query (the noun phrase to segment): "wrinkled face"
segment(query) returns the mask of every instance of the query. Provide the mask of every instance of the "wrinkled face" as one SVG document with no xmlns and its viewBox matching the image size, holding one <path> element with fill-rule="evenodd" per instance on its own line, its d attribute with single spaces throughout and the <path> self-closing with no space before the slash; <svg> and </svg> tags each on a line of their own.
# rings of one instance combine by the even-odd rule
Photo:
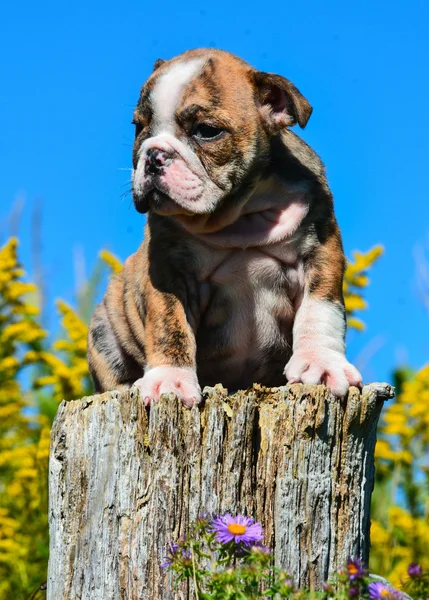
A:
<svg viewBox="0 0 429 600">
<path fill-rule="evenodd" d="M 136 136 L 133 153 L 133 197 L 138 212 L 146 212 L 149 208 L 158 214 L 173 216 L 189 229 L 199 232 L 216 231 L 233 222 L 258 181 L 268 160 L 269 132 L 264 125 L 263 111 L 255 86 L 254 69 L 233 55 L 213 50 L 199 50 L 188 52 L 172 60 L 162 63 L 143 86 L 134 117 Z"/>
</svg>

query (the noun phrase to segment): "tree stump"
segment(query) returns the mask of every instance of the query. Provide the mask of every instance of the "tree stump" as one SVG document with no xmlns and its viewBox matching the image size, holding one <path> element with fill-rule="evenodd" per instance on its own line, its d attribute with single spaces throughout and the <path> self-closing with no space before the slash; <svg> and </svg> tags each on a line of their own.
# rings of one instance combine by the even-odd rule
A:
<svg viewBox="0 0 429 600">
<path fill-rule="evenodd" d="M 183 408 L 175 397 L 165 396 L 147 410 L 135 390 L 108 393 L 61 404 L 52 430 L 49 487 L 50 554 L 47 596 L 49 600 L 166 600 L 194 598 L 185 585 L 174 590 L 172 576 L 161 568 L 167 543 L 186 533 L 188 524 L 202 513 L 242 513 L 256 518 L 264 528 L 266 544 L 273 549 L 276 565 L 289 571 L 297 585 L 316 589 L 352 555 L 368 560 L 369 551 L 370 501 L 374 479 L 374 451 L 377 423 L 384 399 L 393 397 L 393 389 L 387 384 L 370 384 L 360 391 L 352 387 L 346 400 L 335 399 L 325 386 L 295 385 L 269 389 L 255 385 L 252 389 L 229 396 L 221 386 L 206 389 L 203 405 L 189 410 Z"/>
</svg>

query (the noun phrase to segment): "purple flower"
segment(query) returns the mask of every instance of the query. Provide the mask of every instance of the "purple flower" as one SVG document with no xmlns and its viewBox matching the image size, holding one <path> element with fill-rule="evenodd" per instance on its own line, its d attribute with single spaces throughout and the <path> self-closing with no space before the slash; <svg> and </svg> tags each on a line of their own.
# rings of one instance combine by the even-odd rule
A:
<svg viewBox="0 0 429 600">
<path fill-rule="evenodd" d="M 269 548 L 261 543 L 262 542 L 258 542 L 254 544 L 253 544 L 251 548 L 252 551 L 260 553 L 260 554 L 269 555 L 271 554 L 271 552 L 270 548 Z"/>
<path fill-rule="evenodd" d="M 170 542 L 167 548 L 167 552 L 164 561 L 161 565 L 161 568 L 167 568 L 171 565 L 173 561 L 176 556 L 179 547 L 178 543 Z"/>
<path fill-rule="evenodd" d="M 271 553 L 270 549 L 262 544 L 262 542 L 258 541 L 251 545 L 237 544 L 234 550 L 235 552 L 235 556 L 238 558 L 248 557 L 252 553 L 261 555 L 265 555 L 269 556 Z"/>
<path fill-rule="evenodd" d="M 168 545 L 165 558 L 163 563 L 161 564 L 161 568 L 167 568 L 171 566 L 175 562 L 182 562 L 182 564 L 189 562 L 191 558 L 191 554 L 190 550 L 182 547 L 181 545 L 185 540 L 185 538 L 180 538 L 179 543 L 170 542 Z"/>
<path fill-rule="evenodd" d="M 352 587 L 348 589 L 348 596 L 351 598 L 353 598 L 359 595 L 359 588 L 357 587 Z"/>
<path fill-rule="evenodd" d="M 362 562 L 359 558 L 355 559 L 349 558 L 347 562 L 347 568 L 348 576 L 350 581 L 354 581 L 362 578 L 365 574 L 365 570 L 364 566 Z"/>
<path fill-rule="evenodd" d="M 412 578 L 418 578 L 422 576 L 423 572 L 422 567 L 417 563 L 411 563 L 408 567 L 408 575 Z"/>
<path fill-rule="evenodd" d="M 203 533 L 206 533 L 210 524 L 212 519 L 211 515 L 205 512 L 199 515 L 196 520 L 195 523 L 197 530 Z"/>
<path fill-rule="evenodd" d="M 295 588 L 294 583 L 292 579 L 287 579 L 283 582 L 283 586 L 286 588 L 290 589 L 291 591 L 295 591 Z"/>
<path fill-rule="evenodd" d="M 368 589 L 370 598 L 373 600 L 398 600 L 403 598 L 402 594 L 398 591 L 380 582 L 374 582 L 369 584 Z"/>
<path fill-rule="evenodd" d="M 210 517 L 209 513 L 203 512 L 204 513 L 199 514 L 196 520 L 197 523 L 205 523 L 208 521 L 210 521 Z"/>
<path fill-rule="evenodd" d="M 216 517 L 211 524 L 211 529 L 216 535 L 216 540 L 222 544 L 226 544 L 232 541 L 236 543 L 242 542 L 244 544 L 249 546 L 263 539 L 263 534 L 261 525 L 256 522 L 252 518 L 241 515 L 233 517 L 227 512 L 225 515 Z"/>
</svg>

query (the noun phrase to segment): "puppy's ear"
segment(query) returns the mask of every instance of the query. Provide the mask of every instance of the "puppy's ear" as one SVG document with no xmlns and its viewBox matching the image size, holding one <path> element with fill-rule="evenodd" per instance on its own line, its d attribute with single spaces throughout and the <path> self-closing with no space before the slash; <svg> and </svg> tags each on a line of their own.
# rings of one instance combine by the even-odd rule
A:
<svg viewBox="0 0 429 600">
<path fill-rule="evenodd" d="M 256 72 L 252 73 L 257 92 L 257 100 L 261 114 L 271 133 L 275 133 L 284 127 L 299 124 L 301 128 L 305 127 L 312 113 L 312 107 L 306 99 L 299 91 L 292 82 L 282 76 L 274 74 L 262 72 Z"/>
<path fill-rule="evenodd" d="M 155 71 L 167 61 L 163 59 L 157 59 L 154 64 L 153 67 L 153 71 Z"/>
</svg>

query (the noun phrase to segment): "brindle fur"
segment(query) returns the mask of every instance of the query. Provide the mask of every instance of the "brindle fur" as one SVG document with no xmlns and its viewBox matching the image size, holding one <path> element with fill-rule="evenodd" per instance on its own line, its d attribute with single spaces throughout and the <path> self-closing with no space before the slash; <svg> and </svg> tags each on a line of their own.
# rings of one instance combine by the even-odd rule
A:
<svg viewBox="0 0 429 600">
<path fill-rule="evenodd" d="M 342 290 L 344 259 L 340 234 L 333 211 L 333 200 L 326 181 L 323 164 L 315 153 L 297 136 L 288 130 L 284 130 L 271 137 L 265 178 L 276 175 L 285 187 L 302 187 L 310 201 L 310 210 L 296 233 L 282 243 L 256 248 L 216 248 L 190 235 L 171 218 L 149 211 L 144 240 L 138 251 L 127 260 L 123 271 L 110 282 L 105 298 L 96 310 L 90 326 L 88 355 L 90 368 L 97 391 L 132 385 L 136 379 L 143 376 L 146 364 L 152 367 L 167 365 L 196 368 L 201 386 L 221 382 L 231 389 L 244 388 L 256 381 L 268 385 L 280 385 L 284 383 L 283 369 L 291 354 L 293 318 L 306 288 L 313 297 L 343 305 Z M 271 328 L 265 339 L 255 324 L 260 308 L 252 305 L 258 297 L 275 294 L 274 312 L 262 315 L 261 319 L 273 318 L 275 323 L 266 320 Z M 252 275 L 252 261 L 259 262 L 272 273 L 267 275 L 267 282 L 260 281 L 257 294 Z"/>
</svg>

